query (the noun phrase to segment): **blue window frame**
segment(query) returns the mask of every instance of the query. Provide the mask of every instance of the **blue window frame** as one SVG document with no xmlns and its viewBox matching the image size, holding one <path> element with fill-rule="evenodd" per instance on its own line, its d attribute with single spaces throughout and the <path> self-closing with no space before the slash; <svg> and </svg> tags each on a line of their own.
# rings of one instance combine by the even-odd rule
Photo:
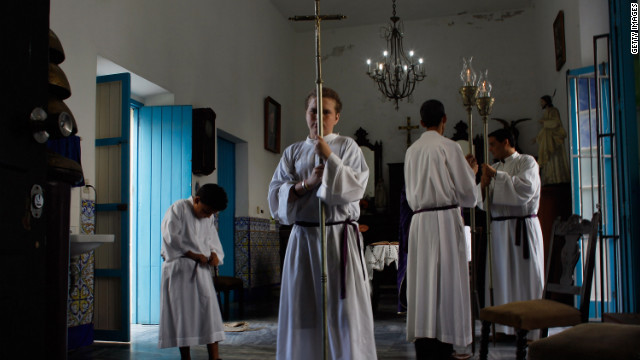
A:
<svg viewBox="0 0 640 360">
<path fill-rule="evenodd" d="M 598 208 L 602 213 L 602 223 L 595 272 L 595 280 L 591 297 L 590 317 L 598 318 L 605 312 L 616 312 L 618 307 L 618 295 L 617 297 L 620 252 L 618 218 L 616 212 L 618 198 L 616 184 L 615 135 L 611 109 L 611 97 L 608 64 L 601 64 L 596 74 L 592 66 L 569 71 L 567 75 L 567 87 L 568 91 L 571 141 L 571 159 L 573 212 L 589 220 Z M 578 270 L 576 282 L 581 283 L 583 275 Z"/>
</svg>

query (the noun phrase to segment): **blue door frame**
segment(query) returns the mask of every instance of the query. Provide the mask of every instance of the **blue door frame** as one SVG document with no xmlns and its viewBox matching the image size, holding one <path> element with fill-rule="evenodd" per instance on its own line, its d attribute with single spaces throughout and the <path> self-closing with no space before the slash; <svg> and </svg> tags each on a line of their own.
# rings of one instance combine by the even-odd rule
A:
<svg viewBox="0 0 640 360">
<path fill-rule="evenodd" d="M 225 189 L 228 197 L 228 205 L 226 209 L 219 213 L 218 225 L 219 229 L 219 235 L 223 248 L 225 254 L 224 263 L 219 269 L 220 276 L 235 276 L 234 232 L 235 216 L 235 195 L 236 191 L 235 184 L 235 144 L 218 136 L 217 138 L 218 170 L 218 184 Z"/>
<path fill-rule="evenodd" d="M 130 241 L 129 237 L 130 179 L 130 107 L 129 103 L 131 95 L 130 90 L 130 74 L 125 73 L 97 77 L 97 83 L 113 82 L 122 81 L 121 94 L 121 118 L 122 124 L 120 137 L 95 139 L 95 147 L 121 145 L 121 188 L 120 203 L 110 203 L 96 204 L 96 217 L 103 211 L 118 211 L 121 216 L 121 246 L 120 250 L 121 262 L 121 269 L 95 269 L 95 278 L 103 277 L 118 278 L 121 285 L 121 312 L 119 330 L 95 330 L 95 338 L 101 340 L 130 342 L 130 290 L 129 249 Z"/>
<path fill-rule="evenodd" d="M 639 75 L 634 68 L 634 61 L 638 63 L 638 55 L 632 55 L 631 48 L 631 36 L 630 25 L 632 1 L 624 0 L 609 0 L 612 70 L 611 76 L 613 85 L 613 106 L 618 134 L 617 149 L 618 159 L 620 170 L 618 181 L 620 196 L 619 213 L 621 217 L 621 223 L 620 235 L 623 240 L 622 247 L 622 266 L 625 270 L 622 275 L 622 282 L 620 294 L 624 312 L 640 312 L 640 221 L 636 221 L 640 215 L 640 181 L 638 123 L 636 117 L 636 93 L 635 84 Z"/>
</svg>

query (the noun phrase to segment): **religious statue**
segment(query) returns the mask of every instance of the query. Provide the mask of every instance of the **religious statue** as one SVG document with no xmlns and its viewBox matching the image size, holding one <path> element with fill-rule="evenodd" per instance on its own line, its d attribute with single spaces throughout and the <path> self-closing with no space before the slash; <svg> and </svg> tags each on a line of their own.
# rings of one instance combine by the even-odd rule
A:
<svg viewBox="0 0 640 360">
<path fill-rule="evenodd" d="M 543 126 L 534 141 L 538 143 L 538 162 L 541 169 L 541 179 L 543 184 L 549 184 L 566 183 L 570 182 L 570 175 L 567 158 L 564 145 L 564 140 L 567 136 L 565 129 L 563 127 L 558 109 L 553 106 L 551 96 L 545 95 L 540 98 L 540 104 L 543 110 L 543 116 L 539 121 Z"/>
</svg>

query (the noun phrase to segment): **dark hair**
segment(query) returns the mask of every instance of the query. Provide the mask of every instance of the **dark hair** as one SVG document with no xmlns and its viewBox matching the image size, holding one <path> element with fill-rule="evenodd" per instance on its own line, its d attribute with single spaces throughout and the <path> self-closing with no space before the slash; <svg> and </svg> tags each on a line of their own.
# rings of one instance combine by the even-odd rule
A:
<svg viewBox="0 0 640 360">
<path fill-rule="evenodd" d="M 513 133 L 508 129 L 504 128 L 502 128 L 492 132 L 487 136 L 489 137 L 493 137 L 500 142 L 503 142 L 506 138 L 509 142 L 510 146 L 515 148 L 515 141 Z"/>
<path fill-rule="evenodd" d="M 551 107 L 553 106 L 552 100 L 551 96 L 547 95 L 545 95 L 540 98 L 545 101 L 546 105 L 546 106 Z"/>
<path fill-rule="evenodd" d="M 338 94 L 335 90 L 327 87 L 322 87 L 322 98 L 329 98 L 334 100 L 336 104 L 335 109 L 336 113 L 341 113 L 342 103 Z M 309 103 L 313 98 L 317 98 L 317 89 L 315 89 L 305 98 L 305 112 L 308 107 Z"/>
<path fill-rule="evenodd" d="M 421 107 L 420 110 L 421 121 L 425 127 L 429 128 L 430 127 L 438 126 L 441 122 L 444 116 L 446 115 L 443 104 L 440 101 L 433 99 L 424 102 Z"/>
<path fill-rule="evenodd" d="M 213 183 L 209 183 L 201 186 L 196 192 L 196 196 L 199 197 L 201 202 L 210 207 L 215 211 L 221 211 L 226 209 L 228 201 L 227 195 L 224 189 L 218 185 Z"/>
</svg>

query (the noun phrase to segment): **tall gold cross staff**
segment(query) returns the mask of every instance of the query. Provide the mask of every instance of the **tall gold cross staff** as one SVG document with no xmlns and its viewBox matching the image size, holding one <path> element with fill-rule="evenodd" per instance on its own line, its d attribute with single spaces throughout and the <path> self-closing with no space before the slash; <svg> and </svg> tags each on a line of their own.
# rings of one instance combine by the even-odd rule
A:
<svg viewBox="0 0 640 360">
<path fill-rule="evenodd" d="M 318 136 L 324 137 L 323 126 L 323 110 L 322 87 L 321 54 L 321 20 L 341 20 L 346 18 L 346 16 L 340 15 L 319 15 L 319 0 L 315 0 L 315 14 L 312 16 L 298 16 L 290 17 L 289 20 L 296 21 L 308 21 L 313 20 L 315 23 L 316 63 L 316 97 Z M 322 268 L 321 281 L 322 287 L 323 325 L 323 359 L 328 360 L 328 345 L 329 345 L 327 313 L 327 270 L 328 266 L 327 261 L 327 245 L 325 224 L 326 220 L 325 209 L 321 200 L 319 200 L 320 233 L 322 242 Z M 321 162 L 317 157 L 317 162 Z"/>
<path fill-rule="evenodd" d="M 398 129 L 407 131 L 407 149 L 411 144 L 411 130 L 416 129 L 420 128 L 419 127 L 418 125 L 411 125 L 411 118 L 409 117 L 407 117 L 407 125 L 405 126 L 398 126 Z"/>
</svg>

